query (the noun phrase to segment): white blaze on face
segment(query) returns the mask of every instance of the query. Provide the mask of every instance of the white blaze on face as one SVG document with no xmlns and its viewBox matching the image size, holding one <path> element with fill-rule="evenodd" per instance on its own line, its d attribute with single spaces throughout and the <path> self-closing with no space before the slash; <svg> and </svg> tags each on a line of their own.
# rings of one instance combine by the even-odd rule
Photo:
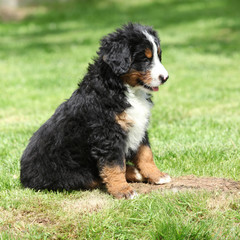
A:
<svg viewBox="0 0 240 240">
<path fill-rule="evenodd" d="M 152 79 L 152 81 L 150 84 L 151 87 L 158 87 L 162 82 L 161 83 L 160 74 L 165 80 L 168 76 L 168 72 L 167 71 L 161 63 L 158 56 L 157 48 L 156 44 L 152 35 L 151 35 L 146 31 L 143 32 L 143 33 L 150 42 L 152 45 L 153 49 L 153 53 L 152 66 L 150 70 Z"/>
</svg>

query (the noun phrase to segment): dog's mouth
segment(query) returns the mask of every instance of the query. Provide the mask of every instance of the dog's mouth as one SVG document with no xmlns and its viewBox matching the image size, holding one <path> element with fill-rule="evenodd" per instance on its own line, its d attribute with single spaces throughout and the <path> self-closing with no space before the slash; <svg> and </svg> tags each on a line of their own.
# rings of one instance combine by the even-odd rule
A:
<svg viewBox="0 0 240 240">
<path fill-rule="evenodd" d="M 146 84 L 139 79 L 138 80 L 138 84 L 145 88 L 146 89 L 150 90 L 151 91 L 158 91 L 159 89 L 159 87 L 152 87 Z"/>
</svg>

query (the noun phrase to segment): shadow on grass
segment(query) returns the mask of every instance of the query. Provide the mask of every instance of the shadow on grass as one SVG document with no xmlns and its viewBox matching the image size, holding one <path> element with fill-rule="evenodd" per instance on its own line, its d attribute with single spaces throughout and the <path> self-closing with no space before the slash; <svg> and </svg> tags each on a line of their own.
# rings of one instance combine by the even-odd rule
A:
<svg viewBox="0 0 240 240">
<path fill-rule="evenodd" d="M 202 52 L 210 52 L 214 54 L 232 54 L 239 50 L 240 8 L 240 2 L 237 0 L 222 0 L 204 1 L 186 0 L 180 1 L 176 0 L 154 1 L 151 2 L 139 1 L 139 4 L 132 4 L 125 1 L 121 2 L 108 0 L 104 2 L 95 0 L 83 1 L 74 0 L 60 4 L 54 3 L 46 5 L 47 10 L 45 14 L 32 16 L 19 23 L 6 26 L 11 31 L 6 31 L 6 35 L 12 39 L 0 45 L 0 50 L 5 57 L 9 52 L 13 54 L 24 54 L 24 52 L 34 50 L 43 50 L 48 52 L 57 48 L 67 48 L 71 45 L 77 45 L 75 44 L 90 46 L 95 43 L 96 39 L 92 38 L 97 30 L 103 35 L 117 27 L 130 21 L 137 22 L 154 26 L 154 28 L 163 30 L 172 28 L 185 30 L 185 26 L 199 22 L 203 24 L 203 27 L 195 29 L 197 31 L 202 31 L 204 35 L 189 39 L 182 44 L 176 44 L 173 46 L 181 49 L 190 46 L 201 46 Z M 61 40 L 61 35 L 70 33 L 73 32 L 79 32 L 80 39 Z M 43 41 L 43 38 L 50 35 L 55 37 L 54 41 Z M 216 21 L 216 26 L 208 26 L 209 21 Z M 25 31 L 18 31 L 18 27 L 26 27 Z M 211 29 L 218 30 L 218 33 L 211 33 Z M 92 33 L 85 37 L 86 32 Z"/>
</svg>

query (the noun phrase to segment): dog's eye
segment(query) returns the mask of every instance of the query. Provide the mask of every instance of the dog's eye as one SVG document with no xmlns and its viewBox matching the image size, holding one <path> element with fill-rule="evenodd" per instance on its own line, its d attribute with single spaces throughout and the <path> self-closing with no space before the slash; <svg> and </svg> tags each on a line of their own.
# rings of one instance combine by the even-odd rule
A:
<svg viewBox="0 0 240 240">
<path fill-rule="evenodd" d="M 159 58 L 161 62 L 162 60 L 162 51 L 158 45 L 157 54 L 158 52 L 158 56 Z"/>
<path fill-rule="evenodd" d="M 158 55 L 159 58 L 162 63 L 162 51 L 160 51 Z"/>
</svg>

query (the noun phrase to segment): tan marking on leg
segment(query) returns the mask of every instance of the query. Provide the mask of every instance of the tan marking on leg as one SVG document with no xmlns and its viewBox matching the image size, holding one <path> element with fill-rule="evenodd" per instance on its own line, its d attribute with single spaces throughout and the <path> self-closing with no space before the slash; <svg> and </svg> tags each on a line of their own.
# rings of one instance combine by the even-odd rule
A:
<svg viewBox="0 0 240 240">
<path fill-rule="evenodd" d="M 151 150 L 149 146 L 143 145 L 141 145 L 138 150 L 137 154 L 133 160 L 133 161 L 135 165 L 139 170 L 142 176 L 147 179 L 150 183 L 154 183 L 159 184 L 165 183 L 166 182 L 162 182 L 161 179 L 165 179 L 168 175 L 160 171 L 155 164 L 153 160 L 153 155 Z"/>
<path fill-rule="evenodd" d="M 105 166 L 100 174 L 103 180 L 103 181 L 106 185 L 108 192 L 118 199 L 123 198 L 128 198 L 126 199 L 133 198 L 134 194 L 134 192 L 131 186 L 127 183 L 125 175 L 126 169 L 127 168 L 122 168 L 118 166 L 114 166 L 108 167 L 110 166 Z"/>
<path fill-rule="evenodd" d="M 142 175 L 140 173 L 137 168 L 133 166 L 127 165 L 126 168 L 126 178 L 128 182 L 142 182 L 144 179 Z"/>
<path fill-rule="evenodd" d="M 134 121 L 128 118 L 128 116 L 126 112 L 123 112 L 117 115 L 116 116 L 115 118 L 117 123 L 119 124 L 124 131 L 128 131 L 130 127 L 132 127 L 134 123 Z"/>
</svg>

